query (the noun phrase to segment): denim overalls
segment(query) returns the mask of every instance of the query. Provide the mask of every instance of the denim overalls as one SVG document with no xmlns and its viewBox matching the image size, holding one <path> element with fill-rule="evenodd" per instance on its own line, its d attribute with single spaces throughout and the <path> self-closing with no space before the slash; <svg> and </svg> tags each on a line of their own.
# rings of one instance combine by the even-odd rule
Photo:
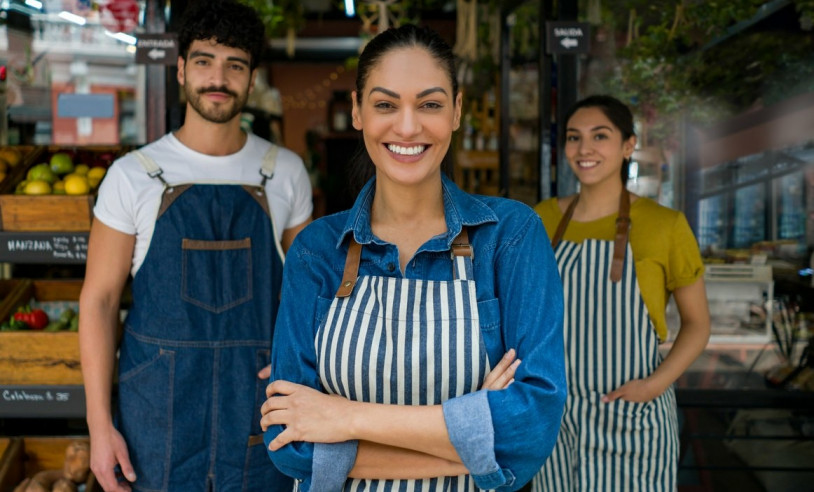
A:
<svg viewBox="0 0 814 492">
<path fill-rule="evenodd" d="M 266 381 L 257 379 L 257 371 L 269 364 L 272 328 L 277 310 L 282 272 L 282 257 L 276 241 L 264 185 L 272 177 L 277 147 L 272 147 L 263 162 L 261 186 L 230 184 L 167 184 L 155 162 L 136 150 L 136 155 L 149 175 L 165 188 L 148 252 L 132 283 L 133 304 L 126 321 L 120 355 L 118 428 L 124 436 L 137 477 L 133 490 L 150 491 L 290 491 L 293 483 L 274 468 L 264 447 L 259 422 Z"/>
</svg>

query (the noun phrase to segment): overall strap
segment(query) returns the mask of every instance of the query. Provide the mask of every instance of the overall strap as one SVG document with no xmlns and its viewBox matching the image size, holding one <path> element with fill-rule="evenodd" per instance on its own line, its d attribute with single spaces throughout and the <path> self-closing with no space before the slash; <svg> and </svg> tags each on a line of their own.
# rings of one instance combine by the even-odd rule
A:
<svg viewBox="0 0 814 492">
<path fill-rule="evenodd" d="M 279 149 L 277 145 L 272 144 L 264 156 L 260 171 L 259 171 L 262 176 L 261 187 L 265 188 L 266 181 L 273 178 L 274 172 L 276 166 Z"/>
<path fill-rule="evenodd" d="M 154 179 L 157 179 L 163 183 L 165 187 L 169 187 L 169 184 L 162 178 L 163 171 L 154 160 L 139 150 L 134 150 L 130 153 L 137 158 L 142 167 L 149 176 Z"/>
<path fill-rule="evenodd" d="M 349 244 L 343 276 L 336 294 L 336 297 L 342 298 L 350 296 L 358 279 L 358 271 L 360 263 L 362 246 L 351 236 L 349 239 Z M 459 259 L 466 262 L 466 266 L 460 271 L 461 275 L 456 275 L 456 279 L 464 275 L 463 281 L 472 278 L 472 260 L 474 257 L 474 251 L 469 241 L 466 227 L 463 227 L 461 232 L 453 241 L 451 251 L 451 257 L 456 263 Z M 454 270 L 453 273 L 456 273 L 457 265 L 453 265 Z"/>
<path fill-rule="evenodd" d="M 459 280 L 469 280 L 474 279 L 473 261 L 474 259 L 474 250 L 469 240 L 466 226 L 463 226 L 461 231 L 457 237 L 453 240 L 451 250 L 451 257 L 453 261 L 453 278 Z"/>
<path fill-rule="evenodd" d="M 630 220 L 630 202 L 629 193 L 627 189 L 623 186 L 620 200 L 619 209 L 617 218 L 615 222 L 616 226 L 614 241 L 613 259 L 611 264 L 610 279 L 614 282 L 619 282 L 621 278 L 623 267 L 626 248 L 629 236 Z M 551 241 L 551 247 L 555 248 L 562 238 L 572 217 L 574 210 L 579 199 L 579 194 L 571 202 L 558 225 L 557 229 Z"/>
<path fill-rule="evenodd" d="M 556 231 L 554 235 L 551 240 L 551 245 L 552 249 L 556 247 L 559 243 L 563 236 L 572 217 L 574 211 L 579 199 L 579 194 L 577 194 L 568 207 L 564 215 L 559 223 Z"/>
<path fill-rule="evenodd" d="M 628 240 L 631 221 L 630 220 L 630 202 L 628 190 L 623 186 L 620 202 L 618 215 L 616 221 L 616 231 L 615 235 L 613 257 L 610 274 L 610 279 L 614 282 L 620 282 L 623 269 L 625 252 Z"/>
<path fill-rule="evenodd" d="M 358 269 L 360 264 L 361 250 L 361 245 L 351 236 L 349 240 L 349 244 L 343 276 L 340 286 L 335 297 L 344 298 L 350 296 L 358 279 Z"/>
</svg>

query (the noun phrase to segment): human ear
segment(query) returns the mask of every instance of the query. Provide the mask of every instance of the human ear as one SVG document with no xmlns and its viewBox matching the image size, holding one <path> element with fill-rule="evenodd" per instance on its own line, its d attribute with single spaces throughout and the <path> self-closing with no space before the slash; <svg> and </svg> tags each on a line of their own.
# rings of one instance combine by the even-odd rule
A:
<svg viewBox="0 0 814 492">
<path fill-rule="evenodd" d="M 179 56 L 177 63 L 177 74 L 176 74 L 179 85 L 184 86 L 185 79 L 184 74 L 185 65 L 185 61 L 183 57 Z"/>
<path fill-rule="evenodd" d="M 351 97 L 352 101 L 352 125 L 354 129 L 358 130 L 362 130 L 362 124 L 359 112 L 361 111 L 358 106 L 357 93 L 356 91 L 352 91 Z"/>
<path fill-rule="evenodd" d="M 455 98 L 454 108 L 453 131 L 458 130 L 460 126 L 460 123 L 462 111 L 462 94 L 460 91 Z"/>
</svg>

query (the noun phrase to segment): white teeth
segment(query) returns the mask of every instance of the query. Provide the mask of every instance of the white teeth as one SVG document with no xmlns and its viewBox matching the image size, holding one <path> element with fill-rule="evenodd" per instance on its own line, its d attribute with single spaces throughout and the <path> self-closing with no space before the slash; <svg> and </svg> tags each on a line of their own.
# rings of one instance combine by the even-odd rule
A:
<svg viewBox="0 0 814 492">
<path fill-rule="evenodd" d="M 425 145 L 420 145 L 412 147 L 406 147 L 390 144 L 387 147 L 391 152 L 402 155 L 416 155 L 422 153 L 425 149 Z"/>
<path fill-rule="evenodd" d="M 600 163 L 597 161 L 578 161 L 577 165 L 581 168 L 591 168 L 596 166 Z"/>
</svg>

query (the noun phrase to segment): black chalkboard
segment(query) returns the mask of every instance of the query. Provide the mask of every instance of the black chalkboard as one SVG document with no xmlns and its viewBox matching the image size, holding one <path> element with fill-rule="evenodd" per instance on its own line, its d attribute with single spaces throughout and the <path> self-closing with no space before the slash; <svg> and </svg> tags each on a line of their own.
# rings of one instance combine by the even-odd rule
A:
<svg viewBox="0 0 814 492">
<path fill-rule="evenodd" d="M 36 418 L 45 417 L 80 418 L 85 416 L 85 398 L 83 386 L 79 385 L 51 386 L 0 386 L 0 417 L 19 417 Z"/>
<path fill-rule="evenodd" d="M 0 232 L 0 262 L 21 263 L 49 263 L 72 264 L 84 264 L 87 258 L 88 232 Z"/>
</svg>

